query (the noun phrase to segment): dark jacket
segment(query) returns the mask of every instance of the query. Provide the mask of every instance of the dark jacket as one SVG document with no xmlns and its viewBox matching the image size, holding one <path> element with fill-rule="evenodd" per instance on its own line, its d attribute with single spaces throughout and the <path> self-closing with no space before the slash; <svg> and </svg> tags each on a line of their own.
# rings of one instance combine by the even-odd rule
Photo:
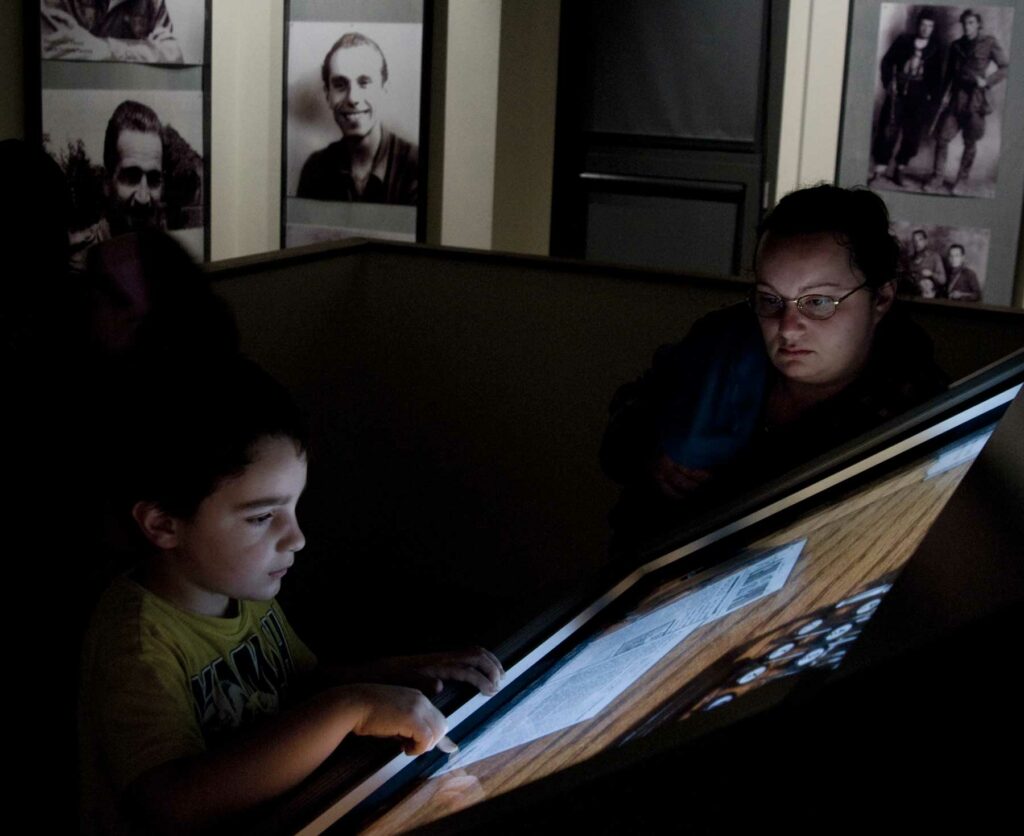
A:
<svg viewBox="0 0 1024 836">
<path fill-rule="evenodd" d="M 697 322 L 682 342 L 658 348 L 651 368 L 638 380 L 621 386 L 612 399 L 609 422 L 601 447 L 601 464 L 606 473 L 628 489 L 613 516 L 613 524 L 654 519 L 662 505 L 678 517 L 680 502 L 663 498 L 652 477 L 652 465 L 663 451 L 685 467 L 710 470 L 714 477 L 700 493 L 737 490 L 777 475 L 828 451 L 943 391 L 949 379 L 934 363 L 931 340 L 897 302 L 877 327 L 870 357 L 859 378 L 833 397 L 816 405 L 794 422 L 768 432 L 765 423 L 766 400 L 775 371 L 765 350 L 757 318 L 745 303 L 712 313 Z M 644 510 L 634 515 L 630 508 Z"/>
</svg>

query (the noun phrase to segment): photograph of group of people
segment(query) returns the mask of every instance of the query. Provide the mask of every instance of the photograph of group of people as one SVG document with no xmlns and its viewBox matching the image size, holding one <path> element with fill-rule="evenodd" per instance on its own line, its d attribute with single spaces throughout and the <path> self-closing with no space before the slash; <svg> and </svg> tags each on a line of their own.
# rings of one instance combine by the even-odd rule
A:
<svg viewBox="0 0 1024 836">
<path fill-rule="evenodd" d="M 920 192 L 937 195 L 984 198 L 996 195 L 1006 84 L 1010 65 L 1013 7 L 1000 6 L 966 6 L 883 3 L 880 10 L 877 62 L 878 68 L 868 182 L 871 188 Z"/>
<path fill-rule="evenodd" d="M 72 202 L 69 234 L 73 270 L 84 270 L 92 246 L 124 233 L 154 228 L 168 231 L 198 259 L 205 257 L 204 198 L 206 178 L 204 144 L 204 95 L 202 81 L 206 27 L 207 0 L 40 0 L 40 54 L 43 62 L 41 102 L 44 149 L 59 163 L 68 182 Z"/>
<path fill-rule="evenodd" d="M 901 243 L 904 259 L 902 277 L 899 290 L 905 295 L 927 298 L 942 298 L 965 302 L 981 302 L 984 287 L 989 247 L 989 230 L 935 225 L 919 225 L 898 221 L 893 224 L 893 231 Z"/>
</svg>

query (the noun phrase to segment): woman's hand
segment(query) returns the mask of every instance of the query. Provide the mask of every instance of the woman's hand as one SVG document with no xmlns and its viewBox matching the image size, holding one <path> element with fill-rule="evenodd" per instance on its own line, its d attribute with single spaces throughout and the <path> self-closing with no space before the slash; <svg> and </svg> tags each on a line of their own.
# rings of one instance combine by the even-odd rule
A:
<svg viewBox="0 0 1024 836">
<path fill-rule="evenodd" d="M 687 497 L 711 477 L 711 472 L 704 470 L 684 467 L 673 460 L 666 453 L 661 453 L 659 457 L 655 462 L 652 475 L 660 491 L 667 497 L 671 499 L 681 499 Z"/>
</svg>

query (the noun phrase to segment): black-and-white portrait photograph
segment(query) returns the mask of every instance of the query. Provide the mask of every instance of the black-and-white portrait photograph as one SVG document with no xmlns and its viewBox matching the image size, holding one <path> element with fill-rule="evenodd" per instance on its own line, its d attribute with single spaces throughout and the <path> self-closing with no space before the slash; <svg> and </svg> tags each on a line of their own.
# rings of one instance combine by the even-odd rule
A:
<svg viewBox="0 0 1024 836">
<path fill-rule="evenodd" d="M 314 200 L 417 205 L 419 170 L 420 90 L 422 25 L 405 23 L 370 23 L 348 24 L 297 22 L 290 24 L 287 81 L 287 195 Z"/>
<path fill-rule="evenodd" d="M 206 0 L 40 0 L 41 56 L 43 60 L 86 61 L 198 65 L 204 62 L 206 19 Z"/>
<path fill-rule="evenodd" d="M 991 233 L 986 229 L 919 224 L 896 220 L 893 225 L 893 231 L 901 243 L 903 254 L 903 272 L 899 288 L 902 295 L 926 298 L 941 298 L 967 302 L 979 302 L 983 299 Z"/>
<path fill-rule="evenodd" d="M 868 180 L 872 188 L 966 197 L 992 197 L 996 193 L 1007 77 L 1009 73 L 1013 7 L 932 5 L 903 3 L 882 3 L 879 18 L 875 103 Z"/>
<path fill-rule="evenodd" d="M 202 91 L 158 90 L 77 90 L 51 89 L 42 91 L 44 149 L 59 163 L 68 181 L 72 202 L 71 230 L 72 266 L 82 270 L 90 246 L 124 233 L 150 228 L 166 230 L 200 261 L 204 254 L 204 215 L 203 100 Z"/>
</svg>

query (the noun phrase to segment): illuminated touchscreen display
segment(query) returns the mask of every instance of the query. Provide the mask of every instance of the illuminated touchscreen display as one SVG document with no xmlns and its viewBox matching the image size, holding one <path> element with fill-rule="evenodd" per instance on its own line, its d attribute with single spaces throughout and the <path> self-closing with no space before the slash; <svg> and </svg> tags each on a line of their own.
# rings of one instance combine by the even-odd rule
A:
<svg viewBox="0 0 1024 836">
<path fill-rule="evenodd" d="M 664 569 L 656 586 L 633 596 L 634 603 L 570 649 L 541 677 L 480 726 L 465 733 L 457 724 L 449 733 L 462 748 L 405 790 L 402 799 L 374 809 L 372 821 L 360 821 L 369 833 L 395 832 L 421 825 L 580 762 L 598 752 L 654 731 L 662 724 L 718 708 L 769 681 L 811 670 L 838 666 L 991 433 L 989 426 L 837 496 L 749 543 L 724 564 L 692 577 L 666 578 Z"/>
<path fill-rule="evenodd" d="M 785 583 L 805 544 L 802 540 L 754 557 L 746 565 L 684 592 L 656 595 L 614 627 L 581 645 L 489 727 L 450 759 L 442 774 L 530 742 L 593 718 L 694 631 L 780 589 Z"/>
</svg>

